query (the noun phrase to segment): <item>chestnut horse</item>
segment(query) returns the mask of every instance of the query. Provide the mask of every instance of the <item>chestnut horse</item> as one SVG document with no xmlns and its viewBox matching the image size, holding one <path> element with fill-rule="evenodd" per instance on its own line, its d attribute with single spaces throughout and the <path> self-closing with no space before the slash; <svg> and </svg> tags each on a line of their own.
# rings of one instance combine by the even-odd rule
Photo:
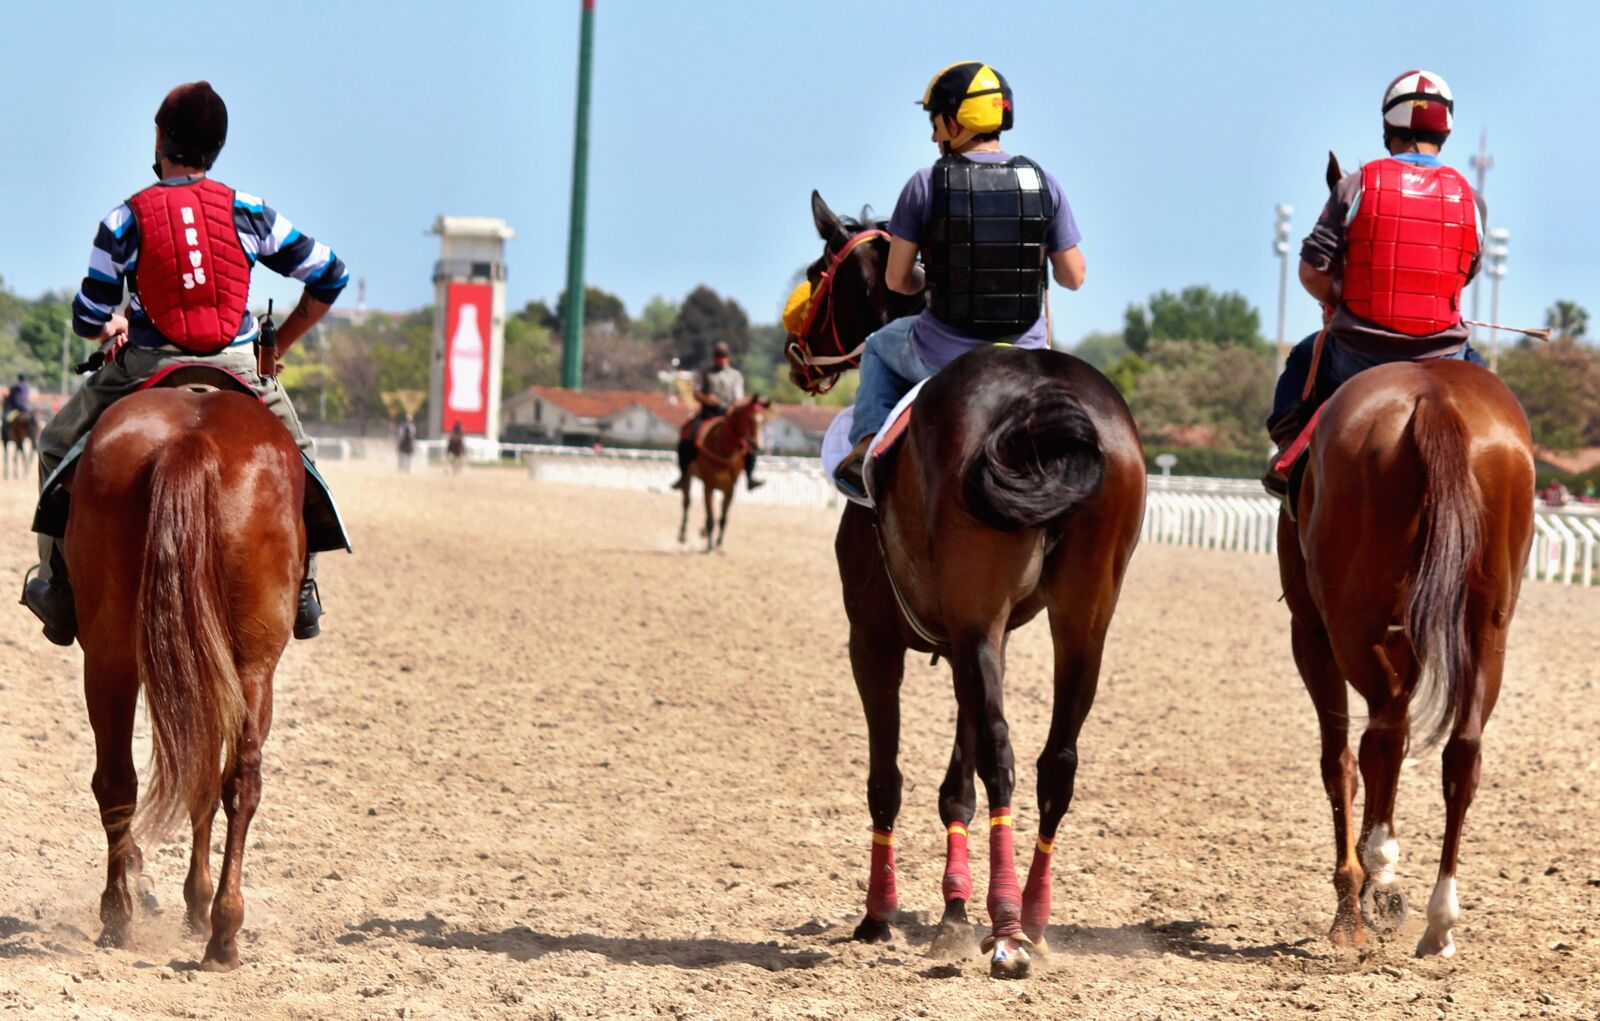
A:
<svg viewBox="0 0 1600 1021">
<path fill-rule="evenodd" d="M 939 372 L 921 391 L 906 435 L 877 476 L 878 510 L 850 503 L 842 516 L 835 545 L 850 628 L 848 653 L 868 726 L 867 801 L 874 829 L 865 917 L 854 932 L 858 940 L 886 940 L 898 909 L 892 834 L 902 799 L 898 763 L 901 683 L 908 649 L 945 655 L 952 665 L 957 712 L 953 751 L 940 792 L 940 815 L 948 837 L 942 915 L 932 949 L 943 956 L 971 953 L 976 938 L 966 910 L 973 888 L 967 853 L 968 829 L 976 808 L 975 774 L 985 787 L 989 809 L 990 876 L 987 894 L 991 975 L 1018 978 L 1030 970 L 1028 947 L 1042 947 L 1050 909 L 1050 867 L 1059 825 L 1074 795 L 1078 737 L 1096 693 L 1104 640 L 1143 518 L 1146 472 L 1136 426 L 1120 394 L 1098 370 L 1070 355 L 992 345 L 967 353 Z M 862 239 L 861 223 L 839 220 L 813 192 L 813 215 L 826 251 L 809 270 L 812 306 L 802 335 L 790 338 L 795 382 L 820 389 L 843 362 L 808 372 L 814 352 L 843 357 L 908 304 L 884 284 L 886 238 Z M 1038 767 L 1039 835 L 1025 887 L 1019 890 L 1013 857 L 1014 762 L 1003 706 L 1004 656 L 1008 633 L 1046 611 L 1055 652 L 1053 715 Z"/>
<path fill-rule="evenodd" d="M 131 744 L 136 702 L 142 686 L 149 709 L 153 739 L 153 776 L 137 818 L 139 835 L 154 835 L 183 815 L 192 826 L 193 850 L 184 890 L 189 928 L 208 939 L 202 964 L 211 971 L 238 965 L 237 935 L 243 920 L 241 873 L 246 834 L 260 799 L 262 748 L 271 721 L 273 673 L 292 630 L 307 545 L 302 515 L 305 479 L 300 453 L 287 430 L 259 401 L 240 393 L 156 389 L 130 395 L 110 408 L 97 424 L 76 470 L 63 548 L 74 586 L 89 716 L 97 740 L 93 788 L 108 841 L 108 875 L 101 901 L 102 945 L 125 946 L 133 923 L 130 875 L 136 881 L 144 863 L 134 832 L 138 784 Z M 211 824 L 220 801 L 227 818 L 225 851 L 214 903 L 210 864 Z"/>
<path fill-rule="evenodd" d="M 706 553 L 710 553 L 722 546 L 733 491 L 745 467 L 747 454 L 762 447 L 764 423 L 771 402 L 759 394 L 735 405 L 725 416 L 712 420 L 696 438 L 697 449 L 695 459 L 690 463 L 682 490 L 682 516 L 678 541 L 685 542 L 694 479 L 700 479 L 704 488 Z M 715 513 L 713 493 L 721 493 L 720 521 Z"/>
<path fill-rule="evenodd" d="M 1337 946 L 1361 946 L 1369 925 L 1380 931 L 1396 930 L 1406 917 L 1406 902 L 1394 879 L 1399 850 L 1393 812 L 1398 780 L 1414 723 L 1430 745 L 1445 737 L 1442 782 L 1446 813 L 1441 859 L 1417 955 L 1452 956 L 1459 909 L 1456 874 L 1464 818 L 1479 780 L 1481 734 L 1498 698 L 1509 630 L 1533 533 L 1534 458 L 1528 422 L 1516 398 L 1492 372 L 1459 359 L 1380 364 L 1342 384 L 1324 406 L 1310 442 L 1294 520 L 1286 505 L 1279 522 L 1280 575 L 1292 618 L 1293 656 L 1318 714 L 1322 745 L 1321 770 L 1334 821 L 1336 914 L 1329 937 Z M 1368 720 L 1357 760 L 1348 746 L 1347 682 L 1365 702 Z M 1359 834 L 1352 819 L 1359 770 L 1366 792 Z M 1327 177 L 1330 189 L 1339 182 L 1339 165 L 1330 152 Z"/>
</svg>

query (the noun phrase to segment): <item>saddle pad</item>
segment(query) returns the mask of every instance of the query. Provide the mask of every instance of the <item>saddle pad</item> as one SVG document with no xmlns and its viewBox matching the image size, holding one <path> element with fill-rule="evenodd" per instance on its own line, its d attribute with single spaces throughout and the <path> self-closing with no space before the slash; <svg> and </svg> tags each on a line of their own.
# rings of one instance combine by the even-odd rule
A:
<svg viewBox="0 0 1600 1021">
<path fill-rule="evenodd" d="M 823 470 L 827 479 L 832 482 L 835 471 L 852 449 L 852 445 L 849 440 L 849 434 L 854 418 L 854 407 L 847 407 L 831 421 L 824 434 L 822 442 L 821 457 Z M 858 498 L 838 488 L 839 492 L 852 502 L 870 509 L 873 505 L 870 500 Z"/>
<path fill-rule="evenodd" d="M 868 450 L 863 467 L 863 474 L 869 498 L 874 500 L 874 462 L 889 455 L 903 438 L 910 424 L 913 403 L 926 383 L 926 379 L 920 381 L 907 392 L 894 407 Z"/>
</svg>

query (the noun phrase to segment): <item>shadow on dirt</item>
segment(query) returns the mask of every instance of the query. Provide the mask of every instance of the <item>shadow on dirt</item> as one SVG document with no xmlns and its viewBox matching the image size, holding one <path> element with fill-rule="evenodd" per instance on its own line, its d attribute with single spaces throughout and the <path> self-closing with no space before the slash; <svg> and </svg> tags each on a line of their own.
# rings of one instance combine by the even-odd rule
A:
<svg viewBox="0 0 1600 1021">
<path fill-rule="evenodd" d="M 1161 922 L 1147 920 L 1118 927 L 1099 927 L 1076 925 L 1052 925 L 1047 928 L 1046 940 L 1051 953 L 1074 955 L 1104 955 L 1122 957 L 1158 956 L 1163 953 L 1214 961 L 1243 962 L 1275 958 L 1315 959 L 1323 956 L 1306 949 L 1311 937 L 1292 942 L 1255 943 L 1230 941 L 1227 933 L 1217 931 L 1209 923 L 1198 920 L 1180 920 Z M 897 925 L 911 944 L 925 948 L 932 943 L 937 927 L 930 919 L 903 917 Z M 988 930 L 979 926 L 980 935 Z"/>
<path fill-rule="evenodd" d="M 774 942 L 746 943 L 714 939 L 660 939 L 611 937 L 582 933 L 561 936 L 537 932 L 521 925 L 491 933 L 453 928 L 443 918 L 430 914 L 421 919 L 373 919 L 350 927 L 350 931 L 336 940 L 343 945 L 359 944 L 375 938 L 405 939 L 417 945 L 437 949 L 460 949 L 502 954 L 520 963 L 565 951 L 597 953 L 616 963 L 687 968 L 709 968 L 732 964 L 747 964 L 770 971 L 812 968 L 831 957 L 822 951 L 786 949 Z"/>
</svg>

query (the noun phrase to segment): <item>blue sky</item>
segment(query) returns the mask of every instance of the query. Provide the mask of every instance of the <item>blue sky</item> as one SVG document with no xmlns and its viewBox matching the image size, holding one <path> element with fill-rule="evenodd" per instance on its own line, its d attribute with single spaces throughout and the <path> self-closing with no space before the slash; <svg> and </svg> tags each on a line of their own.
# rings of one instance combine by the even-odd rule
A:
<svg viewBox="0 0 1600 1021">
<path fill-rule="evenodd" d="M 738 299 L 756 321 L 773 321 L 793 271 L 819 252 L 807 205 L 813 186 L 841 211 L 870 203 L 886 217 L 905 178 L 934 155 L 916 99 L 933 71 L 957 59 L 982 58 L 1005 72 L 1017 94 L 1017 124 L 1007 146 L 1036 158 L 1060 179 L 1083 231 L 1089 274 L 1083 291 L 1053 296 L 1057 334 L 1069 341 L 1092 329 L 1119 329 L 1123 307 L 1156 289 L 1202 283 L 1245 292 L 1274 329 L 1278 267 L 1271 251 L 1274 203 L 1293 204 L 1296 242 L 1325 198 L 1321 170 L 1330 147 L 1350 165 L 1379 153 L 1378 99 L 1391 76 L 1416 65 L 1444 74 L 1457 96 L 1457 133 L 1444 157 L 1462 170 L 1484 127 L 1496 162 L 1486 189 L 1492 223 L 1512 231 L 1501 318 L 1537 326 L 1551 300 L 1575 298 L 1600 315 L 1600 188 L 1594 185 L 1600 5 L 1585 2 L 1453 3 L 1411 10 L 1375 2 L 920 3 L 598 0 L 592 144 L 588 280 L 620 294 L 634 312 L 654 293 L 677 298 L 702 282 Z M 503 216 L 519 233 L 508 252 L 510 304 L 554 296 L 563 287 L 580 1 L 227 3 L 186 7 L 135 0 L 122 3 L 35 3 L 11 12 L 0 42 L 0 89 L 9 158 L 0 162 L 0 277 L 23 294 L 77 285 L 97 219 L 148 180 L 153 109 L 175 82 L 208 77 L 229 102 L 233 131 L 216 176 L 264 198 L 341 253 L 377 308 L 412 308 L 429 302 L 436 241 L 423 233 L 439 212 Z M 1290 334 L 1315 325 L 1315 306 L 1291 290 Z M 261 272 L 255 294 L 291 300 L 298 289 Z"/>
</svg>

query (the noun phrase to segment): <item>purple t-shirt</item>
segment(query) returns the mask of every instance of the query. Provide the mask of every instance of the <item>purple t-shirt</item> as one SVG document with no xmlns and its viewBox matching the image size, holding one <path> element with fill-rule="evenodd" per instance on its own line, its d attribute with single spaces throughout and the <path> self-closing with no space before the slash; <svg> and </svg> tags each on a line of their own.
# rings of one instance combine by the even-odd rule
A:
<svg viewBox="0 0 1600 1021">
<path fill-rule="evenodd" d="M 913 327 L 912 337 L 919 354 L 933 367 L 942 368 L 961 354 L 990 342 L 970 335 L 942 321 L 929 309 L 924 308 Z M 903 188 L 889 223 L 889 233 L 895 237 L 921 245 L 924 231 L 930 219 L 932 166 L 920 169 Z M 1046 232 L 1047 251 L 1052 253 L 1073 248 L 1081 242 L 1081 236 L 1070 207 L 1055 178 L 1046 170 L 1043 175 L 1055 212 Z M 1044 348 L 1049 344 L 1045 318 L 1041 318 L 1011 342 L 1019 348 Z M 984 163 L 1000 163 L 1010 158 L 1006 153 L 997 151 L 963 153 L 970 161 Z"/>
</svg>

